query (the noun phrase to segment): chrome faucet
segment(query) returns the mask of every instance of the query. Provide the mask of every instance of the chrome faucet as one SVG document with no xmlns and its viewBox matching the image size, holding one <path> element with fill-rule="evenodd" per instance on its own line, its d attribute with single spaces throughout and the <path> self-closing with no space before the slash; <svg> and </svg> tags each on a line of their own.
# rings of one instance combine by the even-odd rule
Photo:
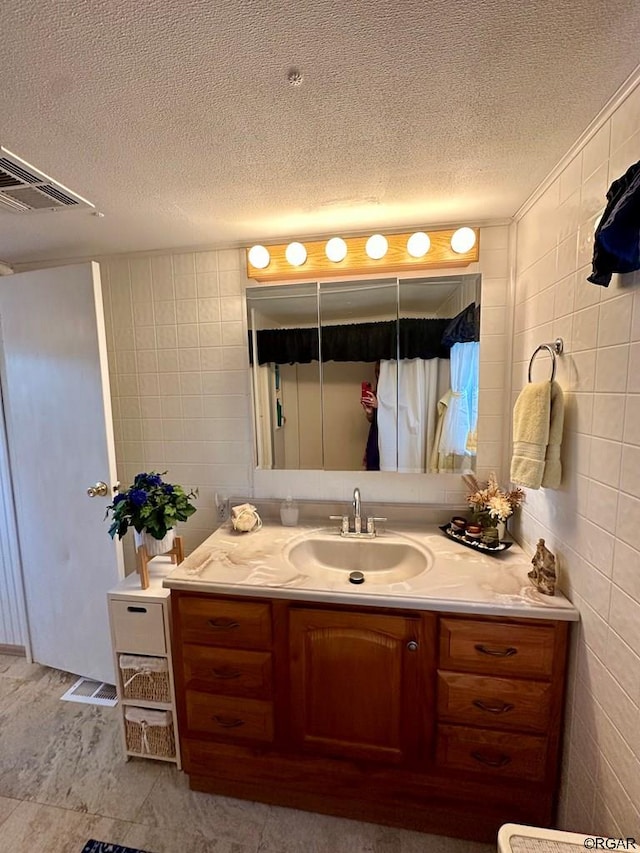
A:
<svg viewBox="0 0 640 853">
<path fill-rule="evenodd" d="M 361 533 L 362 526 L 361 511 L 361 497 L 359 488 L 357 486 L 354 490 L 353 497 L 354 523 L 354 532 L 357 534 Z"/>
<path fill-rule="evenodd" d="M 386 518 L 371 516 L 365 520 L 365 524 L 363 529 L 361 509 L 361 496 L 359 488 L 354 489 L 352 504 L 353 510 L 353 529 L 349 515 L 335 516 L 328 516 L 332 520 L 337 520 L 341 522 L 340 533 L 342 537 L 361 537 L 374 538 L 376 535 L 376 522 L 383 522 L 387 520 Z"/>
</svg>

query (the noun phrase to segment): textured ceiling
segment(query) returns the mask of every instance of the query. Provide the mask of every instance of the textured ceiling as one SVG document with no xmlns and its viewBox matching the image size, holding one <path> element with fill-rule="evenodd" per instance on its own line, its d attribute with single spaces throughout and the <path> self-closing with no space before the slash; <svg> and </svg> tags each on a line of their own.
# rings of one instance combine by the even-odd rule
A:
<svg viewBox="0 0 640 853">
<path fill-rule="evenodd" d="M 209 2 L 194 0 L 38 0 L 2 0 L 2 50 L 0 54 L 0 143 L 95 204 L 106 215 L 101 219 L 86 212 L 23 216 L 0 212 L 0 259 L 22 261 L 173 247 L 220 245 L 386 227 L 396 228 L 510 217 L 555 164 L 639 62 L 640 6 L 636 0 L 466 0 L 349 0 L 249 0 Z M 286 75 L 295 66 L 305 76 L 301 87 L 289 86 Z"/>
</svg>

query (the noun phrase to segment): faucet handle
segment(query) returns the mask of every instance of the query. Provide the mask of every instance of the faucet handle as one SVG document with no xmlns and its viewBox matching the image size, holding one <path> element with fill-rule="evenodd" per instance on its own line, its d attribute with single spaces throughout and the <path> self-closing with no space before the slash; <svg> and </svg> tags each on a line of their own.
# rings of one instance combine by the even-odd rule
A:
<svg viewBox="0 0 640 853">
<path fill-rule="evenodd" d="M 386 522 L 388 518 L 384 517 L 377 517 L 371 516 L 367 518 L 367 533 L 373 534 L 377 531 L 375 526 L 377 522 Z"/>
<path fill-rule="evenodd" d="M 340 528 L 342 534 L 348 533 L 349 527 L 349 519 L 347 515 L 341 515 L 343 516 L 335 515 L 330 515 L 329 518 L 331 520 L 337 520 L 341 522 L 341 530 Z"/>
</svg>

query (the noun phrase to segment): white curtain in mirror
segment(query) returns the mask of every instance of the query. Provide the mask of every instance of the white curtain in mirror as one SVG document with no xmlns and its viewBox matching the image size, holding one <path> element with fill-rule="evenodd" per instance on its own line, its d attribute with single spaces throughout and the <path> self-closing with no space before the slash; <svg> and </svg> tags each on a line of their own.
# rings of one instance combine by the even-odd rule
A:
<svg viewBox="0 0 640 853">
<path fill-rule="evenodd" d="M 257 403 L 256 410 L 256 430 L 258 467 L 264 469 L 272 469 L 274 464 L 272 439 L 273 433 L 273 402 L 272 394 L 273 378 L 273 367 L 269 364 L 254 367 L 254 394 Z"/>
<path fill-rule="evenodd" d="M 439 449 L 440 455 L 464 455 L 469 453 L 469 437 L 474 435 L 477 427 L 477 414 L 479 362 L 479 342 L 469 342 L 467 343 L 456 343 L 451 349 L 450 363 L 451 379 L 451 388 L 443 419 Z"/>
<path fill-rule="evenodd" d="M 378 385 L 378 435 L 381 471 L 397 471 L 403 473 L 424 473 L 433 452 L 437 417 L 438 358 L 425 360 L 421 359 L 404 359 L 398 362 L 392 361 L 381 361 Z"/>
</svg>

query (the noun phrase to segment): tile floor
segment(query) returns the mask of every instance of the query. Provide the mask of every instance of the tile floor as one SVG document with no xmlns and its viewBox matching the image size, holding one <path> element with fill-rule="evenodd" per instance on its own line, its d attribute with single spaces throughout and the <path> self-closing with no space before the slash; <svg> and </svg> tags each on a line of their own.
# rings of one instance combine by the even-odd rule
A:
<svg viewBox="0 0 640 853">
<path fill-rule="evenodd" d="M 62 694 L 75 680 L 75 676 L 27 663 L 24 659 L 0 654 L 0 853 L 79 853 L 89 837 L 163 853 L 495 853 L 495 847 L 194 792 L 188 789 L 187 777 L 168 764 L 146 760 L 123 760 L 118 709 L 59 701 Z"/>
</svg>

